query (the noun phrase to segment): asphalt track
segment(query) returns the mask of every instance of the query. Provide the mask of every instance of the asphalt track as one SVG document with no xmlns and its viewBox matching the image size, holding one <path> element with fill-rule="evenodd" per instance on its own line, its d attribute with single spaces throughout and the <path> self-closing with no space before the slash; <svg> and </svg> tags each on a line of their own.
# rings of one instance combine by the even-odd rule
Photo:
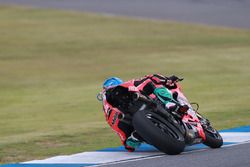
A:
<svg viewBox="0 0 250 167">
<path fill-rule="evenodd" d="M 92 12 L 106 14 L 137 17 L 144 18 L 156 19 L 171 20 L 182 22 L 189 22 L 194 23 L 214 25 L 225 26 L 250 29 L 250 0 L 0 0 L 0 4 L 13 4 L 26 5 L 36 7 L 53 8 L 74 10 L 78 10 L 88 12 Z"/>
<path fill-rule="evenodd" d="M 129 161 L 122 162 L 112 163 L 105 165 L 98 165 L 98 167 L 168 167 L 166 166 L 173 167 L 250 167 L 250 157 L 249 159 L 250 151 L 250 143 L 244 143 L 246 144 L 234 145 L 236 146 L 225 147 L 218 149 L 211 149 L 199 150 L 188 152 L 178 155 L 173 156 L 165 155 L 154 157 Z"/>
</svg>

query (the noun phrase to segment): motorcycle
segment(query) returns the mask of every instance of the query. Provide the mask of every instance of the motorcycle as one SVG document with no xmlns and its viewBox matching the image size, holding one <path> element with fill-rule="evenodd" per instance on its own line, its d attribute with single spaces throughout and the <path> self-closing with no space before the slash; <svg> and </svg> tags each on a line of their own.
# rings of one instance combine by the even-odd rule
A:
<svg viewBox="0 0 250 167">
<path fill-rule="evenodd" d="M 185 114 L 181 114 L 177 112 L 168 110 L 164 105 L 160 99 L 160 95 L 153 93 L 153 89 L 150 86 L 146 85 L 143 90 L 139 87 L 134 86 L 133 81 L 126 82 L 112 89 L 111 95 L 115 101 L 114 106 L 121 111 L 121 115 L 118 118 L 125 123 L 132 125 L 143 141 L 155 147 L 159 150 L 167 154 L 172 155 L 180 154 L 187 145 L 192 145 L 202 143 L 212 148 L 220 148 L 223 144 L 223 139 L 217 130 L 213 128 L 210 122 L 198 112 L 199 106 L 197 103 L 189 103 L 187 99 L 184 95 L 178 82 L 182 80 L 177 77 L 175 89 L 170 89 L 174 99 L 178 100 L 178 105 L 182 106 L 186 104 L 189 108 Z M 99 96 L 99 99 L 102 100 L 102 92 Z M 196 105 L 196 110 L 194 106 L 194 105 Z"/>
</svg>

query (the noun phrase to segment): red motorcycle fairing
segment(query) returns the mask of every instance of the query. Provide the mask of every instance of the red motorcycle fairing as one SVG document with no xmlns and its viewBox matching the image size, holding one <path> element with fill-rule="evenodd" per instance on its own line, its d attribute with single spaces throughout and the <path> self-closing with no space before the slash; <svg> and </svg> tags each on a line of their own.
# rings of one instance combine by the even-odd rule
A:
<svg viewBox="0 0 250 167">
<path fill-rule="evenodd" d="M 177 97 L 178 103 L 179 101 L 181 105 L 187 105 L 189 106 L 189 110 L 187 111 L 187 115 L 184 115 L 182 119 L 183 122 L 186 123 L 187 123 L 196 128 L 199 134 L 199 135 L 202 139 L 204 142 L 206 139 L 206 137 L 203 128 L 199 119 L 196 114 L 196 113 L 193 109 L 191 105 L 183 93 L 181 87 L 179 83 L 176 83 L 176 88 L 171 90 L 172 93 L 177 92 L 178 94 L 178 99 Z"/>
<path fill-rule="evenodd" d="M 203 127 L 202 127 L 199 119 L 191 116 L 192 115 L 186 114 L 188 115 L 184 115 L 182 119 L 183 122 L 188 124 L 192 126 L 193 127 L 195 127 L 199 135 L 202 139 L 204 142 L 206 139 L 206 137 L 204 132 Z"/>
</svg>

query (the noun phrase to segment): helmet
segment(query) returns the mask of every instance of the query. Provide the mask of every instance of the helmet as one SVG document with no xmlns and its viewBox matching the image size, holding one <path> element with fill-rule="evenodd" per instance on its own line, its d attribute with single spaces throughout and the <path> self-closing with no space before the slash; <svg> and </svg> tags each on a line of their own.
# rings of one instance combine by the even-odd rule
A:
<svg viewBox="0 0 250 167">
<path fill-rule="evenodd" d="M 107 79 L 106 79 L 103 84 L 103 88 L 106 89 L 110 87 L 118 86 L 119 85 L 123 83 L 123 82 L 120 78 L 116 77 L 111 77 Z"/>
</svg>

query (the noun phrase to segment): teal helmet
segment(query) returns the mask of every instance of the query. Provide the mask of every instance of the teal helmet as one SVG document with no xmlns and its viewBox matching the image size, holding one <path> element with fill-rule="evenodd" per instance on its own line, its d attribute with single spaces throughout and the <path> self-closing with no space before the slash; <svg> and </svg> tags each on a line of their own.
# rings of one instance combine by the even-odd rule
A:
<svg viewBox="0 0 250 167">
<path fill-rule="evenodd" d="M 123 82 L 120 78 L 116 77 L 111 77 L 107 79 L 106 79 L 103 84 L 103 88 L 106 89 L 110 88 L 111 87 L 117 86 L 123 83 Z"/>
</svg>

